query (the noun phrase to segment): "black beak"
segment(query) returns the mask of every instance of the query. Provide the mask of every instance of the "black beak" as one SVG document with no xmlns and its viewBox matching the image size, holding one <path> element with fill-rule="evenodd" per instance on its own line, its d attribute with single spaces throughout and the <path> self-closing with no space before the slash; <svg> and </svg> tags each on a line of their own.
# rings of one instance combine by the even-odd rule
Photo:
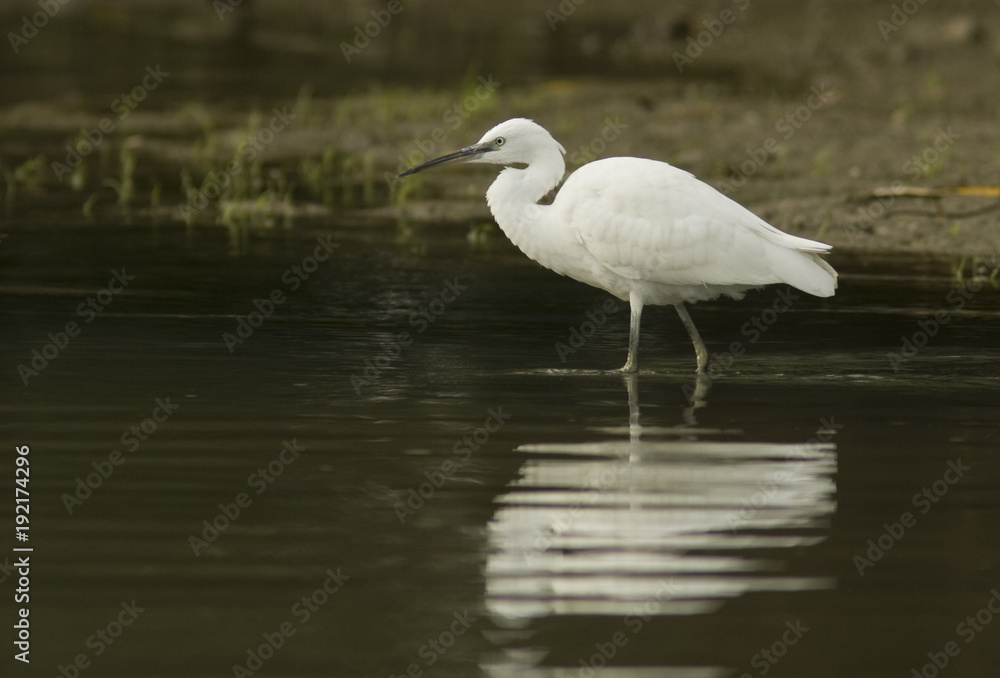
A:
<svg viewBox="0 0 1000 678">
<path fill-rule="evenodd" d="M 405 177 L 438 165 L 450 162 L 460 162 L 478 158 L 491 149 L 477 144 L 452 153 L 426 162 L 411 168 L 399 174 L 398 177 Z"/>
</svg>

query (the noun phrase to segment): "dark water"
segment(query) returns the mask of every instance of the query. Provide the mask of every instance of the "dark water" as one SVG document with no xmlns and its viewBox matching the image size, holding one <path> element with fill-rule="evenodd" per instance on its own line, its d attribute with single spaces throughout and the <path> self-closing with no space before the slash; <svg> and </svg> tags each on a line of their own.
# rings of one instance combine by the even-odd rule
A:
<svg viewBox="0 0 1000 678">
<path fill-rule="evenodd" d="M 485 247 L 468 244 L 465 231 L 322 223 L 230 232 L 220 227 L 9 222 L 1 249 L 3 487 L 13 488 L 15 446 L 30 445 L 31 676 L 420 676 L 589 676 L 595 667 L 607 676 L 908 676 L 935 660 L 949 663 L 942 675 L 982 676 L 995 674 L 999 575 L 997 419 L 1000 396 L 998 292 L 987 284 L 957 305 L 946 262 L 833 257 L 843 274 L 840 292 L 831 300 L 793 299 L 788 313 L 770 313 L 780 289 L 755 292 L 742 302 L 697 305 L 692 314 L 716 359 L 712 380 L 695 382 L 693 352 L 673 311 L 653 309 L 646 314 L 638 379 L 612 373 L 625 359 L 627 311 L 598 314 L 606 296 L 534 266 L 497 235 Z M 887 359 L 937 311 L 948 321 L 897 372 Z M 281 301 L 240 344 L 224 338 L 267 297 Z M 3 505 L 5 564 L 14 561 L 11 501 Z M 51 356 L 37 375 L 19 371 L 36 349 Z M 564 360 L 572 328 L 591 336 Z M 3 606 L 8 649 L 16 611 Z M 7 652 L 4 670 L 22 670 Z M 60 338 L 70 321 L 77 336 Z"/>
</svg>

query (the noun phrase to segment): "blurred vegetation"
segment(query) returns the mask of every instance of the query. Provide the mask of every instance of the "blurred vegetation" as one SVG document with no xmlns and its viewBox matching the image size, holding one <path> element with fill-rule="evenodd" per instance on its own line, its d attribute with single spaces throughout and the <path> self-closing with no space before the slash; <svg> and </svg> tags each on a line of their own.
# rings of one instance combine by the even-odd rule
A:
<svg viewBox="0 0 1000 678">
<path fill-rule="evenodd" d="M 9 217 L 36 211 L 67 210 L 86 218 L 265 225 L 311 216 L 409 218 L 482 224 L 489 221 L 482 198 L 491 170 L 467 168 L 394 179 L 404 167 L 473 142 L 489 127 L 514 115 L 537 119 L 567 148 L 568 170 L 597 157 L 635 155 L 666 160 L 717 186 L 735 186 L 732 196 L 783 229 L 857 247 L 973 248 L 995 230 L 995 213 L 959 220 L 905 216 L 904 198 L 872 210 L 871 190 L 898 180 L 931 185 L 1000 185 L 1000 140 L 994 132 L 1000 101 L 1000 14 L 977 11 L 977 1 L 957 6 L 926 4 L 888 38 L 877 27 L 892 11 L 879 0 L 847 0 L 837 3 L 751 3 L 719 34 L 705 33 L 730 2 L 541 3 L 468 3 L 455 0 L 404 0 L 400 14 L 388 16 L 378 0 L 244 0 L 221 12 L 216 2 L 72 0 L 14 49 L 0 50 L 0 214 Z M 40 6 L 33 0 L 12 0 L 0 7 L 0 24 L 19 34 Z M 831 93 L 830 100 L 791 127 L 782 125 L 818 88 Z M 140 86 L 150 69 L 163 69 L 163 80 L 146 92 Z M 955 143 L 939 144 L 940 130 L 954 128 Z M 704 44 L 690 63 L 677 64 L 701 40 Z"/>
</svg>

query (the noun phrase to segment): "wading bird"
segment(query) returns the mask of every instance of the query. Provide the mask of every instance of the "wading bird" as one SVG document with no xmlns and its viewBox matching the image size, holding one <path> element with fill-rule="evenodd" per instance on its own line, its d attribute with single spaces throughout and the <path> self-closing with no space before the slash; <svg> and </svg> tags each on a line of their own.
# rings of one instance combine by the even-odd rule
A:
<svg viewBox="0 0 1000 678">
<path fill-rule="evenodd" d="M 832 296 L 837 285 L 837 272 L 817 254 L 831 250 L 829 245 L 784 233 L 695 177 L 664 162 L 632 157 L 616 157 L 589 162 L 571 174 L 549 206 L 538 202 L 561 181 L 565 171 L 564 148 L 543 128 L 529 119 L 515 118 L 496 125 L 473 145 L 406 170 L 401 177 L 444 163 L 460 161 L 506 165 L 485 195 L 491 212 L 508 238 L 531 259 L 553 271 L 604 290 L 631 304 L 628 358 L 621 371 L 636 372 L 641 315 L 644 305 L 674 305 L 697 351 L 697 372 L 705 372 L 709 354 L 684 304 L 714 299 L 722 295 L 740 299 L 748 289 L 781 282 L 818 297 Z"/>
</svg>

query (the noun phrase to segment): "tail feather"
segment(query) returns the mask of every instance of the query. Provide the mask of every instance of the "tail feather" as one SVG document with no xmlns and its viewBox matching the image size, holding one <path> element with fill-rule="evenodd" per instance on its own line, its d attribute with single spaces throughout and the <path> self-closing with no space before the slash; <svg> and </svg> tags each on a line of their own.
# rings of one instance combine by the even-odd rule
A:
<svg viewBox="0 0 1000 678">
<path fill-rule="evenodd" d="M 779 280 L 809 294 L 819 297 L 829 297 L 834 295 L 837 285 L 837 273 L 827 262 L 814 252 L 780 248 L 773 248 L 770 253 L 772 271 Z"/>
</svg>

